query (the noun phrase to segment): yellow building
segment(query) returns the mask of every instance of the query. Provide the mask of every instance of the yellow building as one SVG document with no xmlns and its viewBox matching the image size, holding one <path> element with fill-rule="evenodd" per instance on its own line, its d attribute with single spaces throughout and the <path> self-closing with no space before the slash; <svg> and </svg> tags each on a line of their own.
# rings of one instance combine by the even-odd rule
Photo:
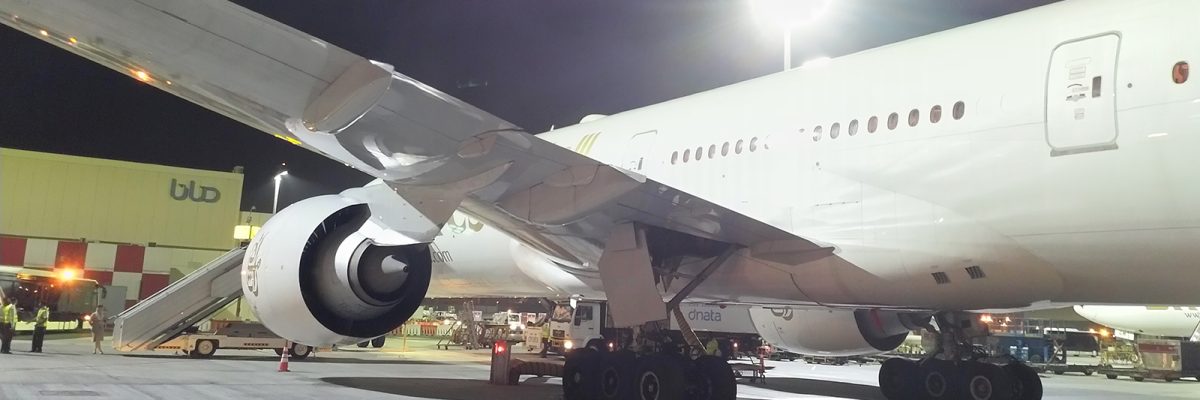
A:
<svg viewBox="0 0 1200 400">
<path fill-rule="evenodd" d="M 70 268 L 82 270 L 84 276 L 108 285 L 126 288 L 126 305 L 148 297 L 166 285 L 237 245 L 232 235 L 238 223 L 243 181 L 243 174 L 173 167 L 0 148 L 0 265 L 39 268 Z"/>
</svg>

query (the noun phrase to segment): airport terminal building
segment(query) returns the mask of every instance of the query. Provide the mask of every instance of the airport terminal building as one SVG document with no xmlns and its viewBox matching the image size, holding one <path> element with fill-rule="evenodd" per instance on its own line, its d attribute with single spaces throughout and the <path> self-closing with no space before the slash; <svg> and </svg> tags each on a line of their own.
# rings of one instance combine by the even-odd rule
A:
<svg viewBox="0 0 1200 400">
<path fill-rule="evenodd" d="M 0 148 L 0 265 L 51 270 L 74 269 L 110 288 L 109 293 L 124 293 L 124 308 L 134 304 L 238 245 L 232 234 L 238 222 L 243 183 L 242 173 L 211 171 Z"/>
</svg>

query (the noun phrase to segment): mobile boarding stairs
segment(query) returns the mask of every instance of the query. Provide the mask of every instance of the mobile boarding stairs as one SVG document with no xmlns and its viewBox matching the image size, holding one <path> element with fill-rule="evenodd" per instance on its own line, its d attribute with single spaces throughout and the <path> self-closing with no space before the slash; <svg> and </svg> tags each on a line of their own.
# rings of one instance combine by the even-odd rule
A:
<svg viewBox="0 0 1200 400">
<path fill-rule="evenodd" d="M 178 336 L 242 296 L 241 269 L 245 248 L 237 248 L 222 255 L 116 316 L 112 345 L 118 351 L 125 352 L 154 349 Z"/>
</svg>

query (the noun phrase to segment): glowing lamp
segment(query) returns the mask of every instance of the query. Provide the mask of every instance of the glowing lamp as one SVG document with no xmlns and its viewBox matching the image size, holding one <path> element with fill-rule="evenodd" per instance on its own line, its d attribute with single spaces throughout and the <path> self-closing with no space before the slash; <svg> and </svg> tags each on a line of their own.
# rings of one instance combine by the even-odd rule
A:
<svg viewBox="0 0 1200 400">
<path fill-rule="evenodd" d="M 756 20 L 762 23 L 770 24 L 789 29 L 809 24 L 819 19 L 827 13 L 830 5 L 830 0 L 751 0 L 750 5 Z"/>
<path fill-rule="evenodd" d="M 150 82 L 151 78 L 150 74 L 143 70 L 133 70 L 131 72 L 136 79 L 143 82 Z"/>
</svg>

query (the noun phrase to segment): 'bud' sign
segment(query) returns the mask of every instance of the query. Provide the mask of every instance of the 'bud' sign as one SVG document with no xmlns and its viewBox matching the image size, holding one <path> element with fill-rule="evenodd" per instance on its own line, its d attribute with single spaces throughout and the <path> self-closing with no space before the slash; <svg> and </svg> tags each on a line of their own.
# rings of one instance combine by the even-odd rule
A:
<svg viewBox="0 0 1200 400">
<path fill-rule="evenodd" d="M 170 195 L 172 199 L 180 201 L 190 200 L 194 202 L 215 203 L 220 200 L 221 194 L 217 188 L 209 186 L 197 186 L 196 182 L 192 179 L 188 184 L 178 183 L 177 179 L 171 178 Z"/>
</svg>

